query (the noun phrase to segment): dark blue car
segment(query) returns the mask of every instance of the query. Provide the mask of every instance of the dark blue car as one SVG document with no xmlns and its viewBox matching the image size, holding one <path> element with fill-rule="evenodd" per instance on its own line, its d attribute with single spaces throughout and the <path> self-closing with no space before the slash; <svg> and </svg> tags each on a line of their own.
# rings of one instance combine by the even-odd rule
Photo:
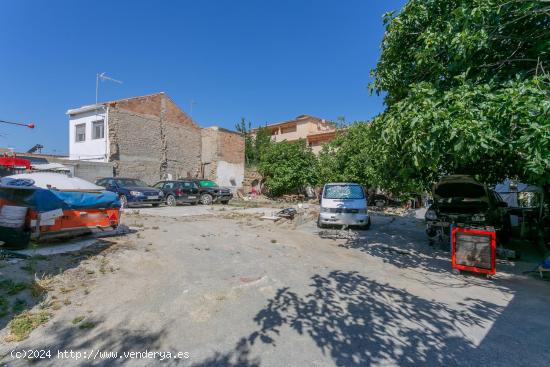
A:
<svg viewBox="0 0 550 367">
<path fill-rule="evenodd" d="M 155 207 L 156 207 L 165 201 L 163 191 L 149 186 L 145 183 L 138 179 L 114 177 L 112 178 L 103 178 L 96 181 L 97 185 L 105 187 L 109 191 L 115 192 L 119 197 L 122 207 L 139 206 L 137 205 L 150 204 Z"/>
</svg>

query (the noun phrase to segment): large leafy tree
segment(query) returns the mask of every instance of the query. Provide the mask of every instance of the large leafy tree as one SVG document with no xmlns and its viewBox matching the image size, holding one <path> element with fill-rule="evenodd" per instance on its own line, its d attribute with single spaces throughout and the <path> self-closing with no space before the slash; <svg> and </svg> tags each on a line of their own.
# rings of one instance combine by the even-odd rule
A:
<svg viewBox="0 0 550 367">
<path fill-rule="evenodd" d="M 284 194 L 297 192 L 309 185 L 316 185 L 318 176 L 317 165 L 317 160 L 310 147 L 307 146 L 304 140 L 290 142 L 286 141 L 268 145 L 262 154 L 262 157 L 258 167 L 265 180 L 266 187 L 274 197 Z"/>
<path fill-rule="evenodd" d="M 549 1 L 521 0 L 486 0 L 482 1 L 444 0 L 410 0 L 398 15 L 391 13 L 385 15 L 386 30 L 380 60 L 372 73 L 374 80 L 370 88 L 377 93 L 385 93 L 386 110 L 369 125 L 368 144 L 377 146 L 369 158 L 374 169 L 372 178 L 378 185 L 395 190 L 420 190 L 426 188 L 441 175 L 452 173 L 473 173 L 483 181 L 494 183 L 506 177 L 516 177 L 526 181 L 542 183 L 550 180 L 550 43 L 550 5 Z"/>
<path fill-rule="evenodd" d="M 247 122 L 245 118 L 241 118 L 241 121 L 235 125 L 236 130 L 243 135 L 245 142 L 245 161 L 247 165 L 252 166 L 257 165 L 261 159 L 262 152 L 271 144 L 271 132 L 265 127 L 258 128 L 255 133 L 252 133 L 250 120 Z"/>
</svg>

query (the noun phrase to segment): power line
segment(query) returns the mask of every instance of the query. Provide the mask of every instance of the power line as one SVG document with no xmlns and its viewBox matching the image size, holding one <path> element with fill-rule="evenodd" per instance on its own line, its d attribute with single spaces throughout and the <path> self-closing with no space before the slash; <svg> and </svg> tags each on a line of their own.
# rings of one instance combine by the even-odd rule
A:
<svg viewBox="0 0 550 367">
<path fill-rule="evenodd" d="M 29 124 L 23 123 L 13 122 L 2 120 L 0 120 L 0 123 L 2 123 L 14 125 L 27 127 L 33 129 L 35 128 L 35 124 L 33 123 L 27 123 Z"/>
</svg>

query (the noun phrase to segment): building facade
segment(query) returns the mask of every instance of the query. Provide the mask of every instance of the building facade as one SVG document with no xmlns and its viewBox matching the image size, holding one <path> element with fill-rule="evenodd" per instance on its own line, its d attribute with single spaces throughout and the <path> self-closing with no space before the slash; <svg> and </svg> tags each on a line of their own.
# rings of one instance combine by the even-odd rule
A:
<svg viewBox="0 0 550 367">
<path fill-rule="evenodd" d="M 270 130 L 273 142 L 290 141 L 295 141 L 301 139 L 305 140 L 312 149 L 315 154 L 318 154 L 321 149 L 322 145 L 334 139 L 336 135 L 336 127 L 333 123 L 320 118 L 308 115 L 298 115 L 295 119 L 266 125 L 265 127 Z M 259 129 L 253 129 L 253 134 Z"/>
<path fill-rule="evenodd" d="M 150 95 L 119 100 L 68 110 L 69 120 L 69 143 L 70 159 L 75 159 L 105 162 L 113 162 L 114 176 L 139 178 L 151 184 L 161 179 L 175 179 L 179 177 L 197 177 L 201 167 L 201 128 L 188 116 L 163 92 Z"/>
<path fill-rule="evenodd" d="M 100 162 L 112 162 L 114 176 L 139 178 L 151 185 L 162 179 L 174 179 L 188 177 L 202 177 L 212 179 L 222 186 L 241 187 L 244 173 L 244 139 L 240 134 L 219 128 L 202 129 L 163 92 L 150 95 L 119 100 L 67 110 L 69 121 L 69 145 L 70 159 Z"/>
<path fill-rule="evenodd" d="M 244 160 L 245 148 L 245 144 L 243 136 L 236 132 L 215 126 L 202 129 L 202 151 L 203 177 L 209 179 L 216 181 L 219 185 L 236 189 L 242 187 L 244 179 L 245 169 Z"/>
</svg>

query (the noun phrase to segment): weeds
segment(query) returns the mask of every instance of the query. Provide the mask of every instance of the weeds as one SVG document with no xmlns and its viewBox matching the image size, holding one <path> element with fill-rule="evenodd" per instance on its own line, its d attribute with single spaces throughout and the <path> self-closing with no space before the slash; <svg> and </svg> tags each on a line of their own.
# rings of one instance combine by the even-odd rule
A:
<svg viewBox="0 0 550 367">
<path fill-rule="evenodd" d="M 38 313 L 26 312 L 21 314 L 17 316 L 12 319 L 9 325 L 10 333 L 10 340 L 19 341 L 26 339 L 34 329 L 45 323 L 49 320 L 51 316 L 49 313 L 43 311 Z"/>
<path fill-rule="evenodd" d="M 8 299 L 4 296 L 0 296 L 0 317 L 6 316 L 8 312 L 8 308 L 9 304 Z"/>
<path fill-rule="evenodd" d="M 87 321 L 89 322 L 84 322 L 79 325 L 79 329 L 90 329 L 96 326 L 95 325 L 95 324 L 91 322 Z"/>
<path fill-rule="evenodd" d="M 13 305 L 12 306 L 12 312 L 15 314 L 19 314 L 24 311 L 27 306 L 27 304 L 25 300 L 17 298 Z"/>
<path fill-rule="evenodd" d="M 20 292 L 26 288 L 26 284 L 24 283 L 18 282 L 14 282 L 14 281 L 10 279 L 7 279 L 0 281 L 0 289 L 4 290 L 8 295 L 14 295 Z"/>
<path fill-rule="evenodd" d="M 76 325 L 77 324 L 81 322 L 83 319 L 84 321 L 85 316 L 79 316 L 77 317 L 72 320 L 72 324 Z"/>
<path fill-rule="evenodd" d="M 52 289 L 52 283 L 53 279 L 44 275 L 40 278 L 36 277 L 29 285 L 29 286 L 32 296 L 36 298 L 43 296 L 48 291 Z"/>
</svg>

